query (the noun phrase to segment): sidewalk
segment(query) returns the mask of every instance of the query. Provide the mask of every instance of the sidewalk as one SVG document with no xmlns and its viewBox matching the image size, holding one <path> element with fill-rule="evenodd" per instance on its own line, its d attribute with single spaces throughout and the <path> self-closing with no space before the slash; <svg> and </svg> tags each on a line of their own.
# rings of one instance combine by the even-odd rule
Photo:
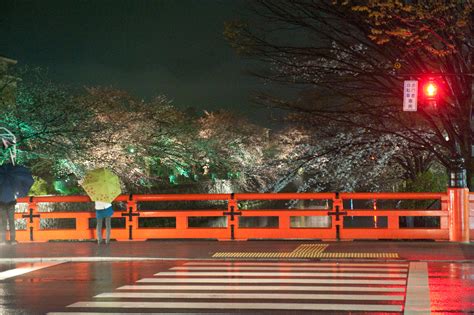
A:
<svg viewBox="0 0 474 315">
<path fill-rule="evenodd" d="M 15 245 L 0 245 L 0 262 L 41 261 L 57 260 L 76 261 L 154 260 L 181 260 L 185 259 L 196 260 L 219 259 L 267 259 L 323 260 L 341 259 L 348 260 L 389 260 L 474 262 L 474 243 L 466 244 L 442 242 L 396 242 L 374 241 L 337 242 L 301 241 L 232 241 L 220 242 L 216 241 L 162 240 L 163 241 L 127 242 L 113 242 L 109 245 L 98 245 L 93 242 L 61 242 L 39 243 L 22 243 Z"/>
</svg>

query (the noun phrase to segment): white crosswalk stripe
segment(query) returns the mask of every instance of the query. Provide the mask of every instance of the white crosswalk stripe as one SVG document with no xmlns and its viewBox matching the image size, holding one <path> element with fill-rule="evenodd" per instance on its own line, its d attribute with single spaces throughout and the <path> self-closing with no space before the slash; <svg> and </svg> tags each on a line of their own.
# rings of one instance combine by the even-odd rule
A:
<svg viewBox="0 0 474 315">
<path fill-rule="evenodd" d="M 173 267 L 166 271 L 156 273 L 153 278 L 139 279 L 136 284 L 121 286 L 114 292 L 106 292 L 95 296 L 93 301 L 81 301 L 67 306 L 71 312 L 55 313 L 53 314 L 83 314 L 113 310 L 121 314 L 133 314 L 140 310 L 144 312 L 183 311 L 201 312 L 207 310 L 215 312 L 229 310 L 246 313 L 251 313 L 257 310 L 292 311 L 325 311 L 344 312 L 348 311 L 373 312 L 402 312 L 405 297 L 408 271 L 408 264 L 398 263 L 331 263 L 267 262 L 189 262 Z"/>
<path fill-rule="evenodd" d="M 361 271 L 380 272 L 407 273 L 407 269 L 401 268 L 370 268 L 366 267 L 362 268 L 350 267 L 302 267 L 272 266 L 258 267 L 236 266 L 209 267 L 205 266 L 191 267 L 193 266 L 182 266 L 170 268 L 170 270 L 191 271 L 205 271 L 209 270 L 216 271 L 235 271 L 239 270 L 252 271 L 267 271 L 271 270 L 286 271 Z"/>
<path fill-rule="evenodd" d="M 326 266 L 333 267 L 335 266 L 346 267 L 350 266 L 355 267 L 375 267 L 392 268 L 397 267 L 406 268 L 408 264 L 404 264 L 384 263 L 385 264 L 377 263 L 346 263 L 342 262 L 322 263 L 314 263 L 296 262 L 298 263 L 290 262 L 261 262 L 257 263 L 236 261 L 234 262 L 189 262 L 184 265 L 189 266 L 295 266 L 299 267 L 306 266 L 321 267 Z"/>
<path fill-rule="evenodd" d="M 295 278 L 291 279 L 285 278 L 144 278 L 136 282 L 143 283 L 212 283 L 285 283 L 312 284 L 361 284 L 402 285 L 406 285 L 406 280 L 380 280 L 376 279 L 372 280 L 362 279 L 313 279 Z"/>
<path fill-rule="evenodd" d="M 168 272 L 160 272 L 154 276 L 185 276 L 189 275 L 196 276 L 246 276 L 263 277 L 261 276 L 270 277 L 268 276 L 277 277 L 284 277 L 288 276 L 297 277 L 347 277 L 355 278 L 353 277 L 380 278 L 395 278 L 406 277 L 406 274 L 377 273 L 347 273 L 328 272 L 324 273 L 304 272 L 267 272 L 263 273 L 257 272 L 236 272 L 232 271 L 224 272 L 209 272 L 195 271 L 191 272 L 177 271 L 172 271 Z"/>
<path fill-rule="evenodd" d="M 261 293 L 257 295 L 254 293 L 173 293 L 167 292 L 163 293 L 159 293 L 139 292 L 141 293 L 131 292 L 124 293 L 120 292 L 114 292 L 110 293 L 104 293 L 94 296 L 97 298 L 141 298 L 145 299 L 152 298 L 166 298 L 189 299 L 256 299 L 307 299 L 316 300 L 320 299 L 337 300 L 403 300 L 403 296 L 397 295 L 374 295 L 332 294 L 274 294 L 276 293 L 267 294 Z"/>
<path fill-rule="evenodd" d="M 77 302 L 68 307 L 81 307 L 86 308 L 90 307 L 107 308 L 127 308 L 134 309 L 138 308 L 149 309 L 157 309 L 161 308 L 168 309 L 222 309 L 245 310 L 295 310 L 318 311 L 328 310 L 333 311 L 389 311 L 394 312 L 401 311 L 401 306 L 396 305 L 354 304 L 332 304 L 288 303 L 240 303 L 230 302 L 226 303 L 218 302 L 115 302 Z"/>
<path fill-rule="evenodd" d="M 21 275 L 38 270 L 51 267 L 60 264 L 65 263 L 62 261 L 58 261 L 60 262 L 44 262 L 26 263 L 22 264 L 17 268 L 8 270 L 1 272 L 0 273 L 0 280 L 4 280 L 12 278 Z"/>
<path fill-rule="evenodd" d="M 289 286 L 280 285 L 278 286 L 272 285 L 273 286 L 255 285 L 256 286 L 248 285 L 240 285 L 236 286 L 223 284 L 218 286 L 218 291 L 320 291 L 331 292 L 344 291 L 355 292 L 359 291 L 372 292 L 405 292 L 405 289 L 401 287 L 370 287 L 366 286 L 362 287 L 358 286 Z M 137 291 L 162 290 L 169 291 L 171 286 L 167 285 L 147 285 L 128 285 L 117 288 L 119 290 L 133 290 Z M 172 285 L 172 291 L 187 290 L 198 290 L 203 291 L 212 290 L 216 290 L 216 285 Z"/>
</svg>

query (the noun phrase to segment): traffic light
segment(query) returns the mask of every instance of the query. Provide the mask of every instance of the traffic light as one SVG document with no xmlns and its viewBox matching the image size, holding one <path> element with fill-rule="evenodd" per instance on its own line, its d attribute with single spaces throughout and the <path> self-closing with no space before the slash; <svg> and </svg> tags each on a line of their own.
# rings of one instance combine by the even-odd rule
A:
<svg viewBox="0 0 474 315">
<path fill-rule="evenodd" d="M 420 89 L 421 94 L 420 101 L 424 104 L 426 109 L 431 110 L 437 110 L 438 106 L 441 101 L 441 96 L 443 89 L 441 86 L 441 81 L 432 78 L 428 78 L 421 81 L 421 91 Z"/>
<path fill-rule="evenodd" d="M 438 94 L 438 86 L 436 82 L 432 79 L 429 79 L 424 83 L 423 88 L 422 90 L 424 95 L 423 95 L 426 101 L 436 101 Z"/>
</svg>

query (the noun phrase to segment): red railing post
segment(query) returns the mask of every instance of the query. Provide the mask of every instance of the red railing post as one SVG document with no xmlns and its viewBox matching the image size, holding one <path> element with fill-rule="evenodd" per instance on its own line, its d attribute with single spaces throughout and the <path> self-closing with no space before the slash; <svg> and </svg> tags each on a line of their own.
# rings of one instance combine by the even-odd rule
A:
<svg viewBox="0 0 474 315">
<path fill-rule="evenodd" d="M 35 200 L 34 202 L 34 197 L 30 197 L 28 201 L 28 214 L 26 214 L 22 215 L 22 217 L 27 219 L 27 230 L 29 233 L 29 241 L 32 242 L 34 241 L 34 233 L 39 231 L 40 229 L 40 223 L 39 219 L 40 215 L 37 208 L 37 204 Z M 35 218 L 39 218 L 36 221 Z"/>
<path fill-rule="evenodd" d="M 128 240 L 134 240 L 134 232 L 136 232 L 138 228 L 139 224 L 138 223 L 138 217 L 140 214 L 138 211 L 137 204 L 136 200 L 133 199 L 134 195 L 130 194 L 126 204 L 127 206 L 127 212 L 125 212 L 121 213 L 122 217 L 126 217 L 126 221 L 125 225 L 128 231 Z M 137 239 L 135 235 L 135 240 Z"/>
<path fill-rule="evenodd" d="M 470 242 L 469 217 L 469 190 L 466 188 L 448 188 L 448 197 L 449 233 L 449 240 L 452 242 Z"/>
<path fill-rule="evenodd" d="M 228 211 L 223 214 L 228 216 L 228 228 L 230 228 L 230 239 L 233 240 L 235 239 L 235 234 L 236 226 L 238 226 L 238 220 L 239 219 L 235 220 L 235 216 L 237 215 L 241 215 L 241 212 L 237 211 L 238 209 L 238 202 L 235 197 L 235 196 L 234 192 L 229 195 L 228 204 Z"/>
<path fill-rule="evenodd" d="M 447 214 L 448 215 L 442 216 L 440 218 L 440 229 L 447 230 L 449 235 L 449 205 L 450 201 L 449 194 L 447 193 L 443 195 L 440 200 L 441 202 L 441 210 Z"/>
<path fill-rule="evenodd" d="M 335 221 L 333 220 L 332 224 L 335 226 L 336 230 L 336 239 L 339 240 L 341 239 L 341 231 L 343 227 L 343 219 L 341 220 L 340 216 L 341 214 L 345 214 L 344 212 L 343 203 L 343 199 L 341 198 L 339 193 L 336 193 L 334 198 L 333 201 L 333 209 L 335 216 Z"/>
<path fill-rule="evenodd" d="M 78 216 L 75 218 L 76 222 L 76 226 L 75 231 L 81 231 L 83 232 L 90 231 L 91 237 L 89 238 L 91 238 L 95 237 L 92 235 L 94 234 L 90 228 L 89 230 L 89 219 L 88 217 Z M 95 212 L 94 215 L 95 217 Z"/>
</svg>

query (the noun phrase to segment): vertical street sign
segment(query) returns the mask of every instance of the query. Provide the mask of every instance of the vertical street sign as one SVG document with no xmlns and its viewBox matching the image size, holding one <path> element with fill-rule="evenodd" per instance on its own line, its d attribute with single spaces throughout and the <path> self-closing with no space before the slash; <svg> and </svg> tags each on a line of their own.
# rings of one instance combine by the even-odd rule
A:
<svg viewBox="0 0 474 315">
<path fill-rule="evenodd" d="M 418 81 L 416 80 L 406 80 L 404 81 L 403 102 L 403 111 L 417 111 L 417 107 L 418 87 Z"/>
</svg>

